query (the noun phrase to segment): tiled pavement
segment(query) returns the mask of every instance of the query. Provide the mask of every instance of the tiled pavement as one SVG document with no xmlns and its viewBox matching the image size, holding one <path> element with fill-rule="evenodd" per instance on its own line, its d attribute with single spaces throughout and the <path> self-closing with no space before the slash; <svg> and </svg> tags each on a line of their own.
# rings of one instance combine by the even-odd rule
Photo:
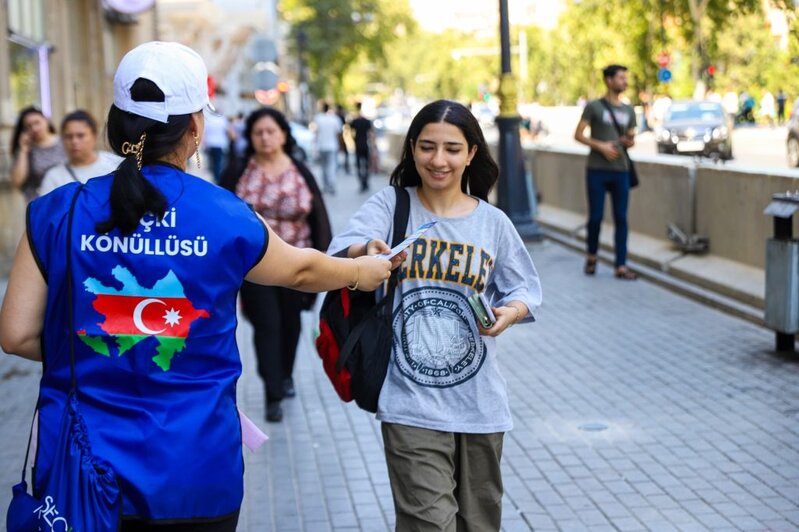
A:
<svg viewBox="0 0 799 532">
<path fill-rule="evenodd" d="M 581 275 L 581 257 L 548 241 L 529 247 L 542 278 L 545 302 L 535 324 L 511 328 L 500 340 L 500 356 L 510 393 L 515 429 L 506 435 L 503 465 L 505 488 L 503 527 L 504 531 L 540 530 L 718 530 L 799 531 L 799 359 L 789 360 L 772 354 L 773 334 L 644 282 L 626 283 L 614 279 L 606 266 L 592 279 Z M 265 424 L 262 387 L 255 373 L 249 326 L 243 322 L 238 333 L 245 369 L 239 388 L 240 404 L 272 437 L 256 455 L 246 451 L 246 498 L 239 529 L 243 531 L 381 531 L 393 529 L 393 511 L 377 422 L 356 407 L 340 403 L 323 373 L 311 343 L 311 315 L 307 315 L 295 375 L 299 397 L 284 402 L 286 416 L 281 424 Z M 0 358 L 0 464 L 0 506 L 5 507 L 18 472 L 37 384 L 36 366 L 11 356 Z M 355 178 L 342 176 L 338 195 L 327 202 L 338 229 L 364 198 L 356 193 Z"/>
</svg>

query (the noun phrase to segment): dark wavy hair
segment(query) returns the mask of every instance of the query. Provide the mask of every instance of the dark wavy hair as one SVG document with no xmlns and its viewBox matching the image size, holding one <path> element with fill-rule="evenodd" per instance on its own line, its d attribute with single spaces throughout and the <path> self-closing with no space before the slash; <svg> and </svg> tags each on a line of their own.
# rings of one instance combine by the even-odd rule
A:
<svg viewBox="0 0 799 532">
<path fill-rule="evenodd" d="M 50 133 L 55 134 L 56 130 L 52 123 L 43 113 L 40 109 L 34 106 L 29 106 L 22 109 L 19 114 L 13 131 L 10 147 L 12 156 L 16 157 L 19 151 L 20 145 L 19 139 L 23 132 L 25 118 L 31 114 L 38 114 L 47 120 Z"/>
<path fill-rule="evenodd" d="M 287 155 L 292 156 L 296 145 L 296 141 L 292 135 L 290 126 L 288 121 L 283 113 L 276 109 L 271 107 L 263 107 L 252 112 L 246 119 L 244 134 L 247 144 L 244 154 L 246 160 L 253 156 L 255 152 L 252 144 L 251 135 L 253 129 L 256 122 L 267 116 L 273 119 L 278 126 L 283 132 L 286 138 L 283 150 Z"/>
<path fill-rule="evenodd" d="M 110 147 L 124 159 L 115 172 L 110 194 L 111 215 L 109 219 L 96 225 L 96 230 L 100 233 L 106 233 L 115 228 L 126 234 L 133 232 L 139 224 L 141 217 L 146 213 L 150 213 L 159 218 L 163 217 L 168 203 L 163 195 L 155 186 L 145 179 L 138 167 L 135 155 L 122 153 L 122 146 L 124 142 L 138 143 L 143 133 L 147 133 L 142 154 L 142 165 L 152 163 L 173 152 L 178 148 L 191 123 L 191 114 L 181 115 L 169 115 L 167 124 L 124 111 L 112 104 L 107 121 L 107 134 Z M 149 80 L 139 77 L 131 88 L 131 97 L 135 101 L 165 102 L 165 95 L 157 85 Z"/>
<path fill-rule="evenodd" d="M 89 112 L 79 109 L 68 114 L 64 117 L 60 125 L 60 127 L 62 134 L 67 124 L 71 122 L 83 122 L 89 127 L 93 134 L 97 135 L 98 129 L 97 122 Z"/>
<path fill-rule="evenodd" d="M 427 124 L 444 122 L 458 127 L 466 138 L 468 151 L 477 146 L 476 154 L 462 176 L 461 187 L 463 192 L 487 201 L 489 192 L 498 179 L 499 168 L 491 156 L 482 131 L 474 115 L 462 104 L 448 100 L 437 100 L 423 107 L 412 120 L 404 142 L 400 162 L 392 172 L 390 178 L 390 185 L 407 187 L 422 185 L 421 178 L 417 170 L 413 156 L 413 146 L 422 130 Z"/>
</svg>

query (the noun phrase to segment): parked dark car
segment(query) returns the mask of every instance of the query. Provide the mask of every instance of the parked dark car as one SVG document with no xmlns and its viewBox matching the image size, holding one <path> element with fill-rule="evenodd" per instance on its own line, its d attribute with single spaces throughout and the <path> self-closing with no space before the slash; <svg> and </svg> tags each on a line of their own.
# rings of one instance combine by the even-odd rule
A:
<svg viewBox="0 0 799 532">
<path fill-rule="evenodd" d="M 732 121 L 719 103 L 706 101 L 673 102 L 667 110 L 661 127 L 656 131 L 658 153 L 689 155 L 699 155 L 709 157 L 718 157 L 725 160 L 733 158 L 732 141 L 732 134 L 733 126 Z"/>
<path fill-rule="evenodd" d="M 787 128 L 788 129 L 787 146 L 787 157 L 789 166 L 794 167 L 799 167 L 799 99 L 798 97 L 793 106 Z"/>
</svg>

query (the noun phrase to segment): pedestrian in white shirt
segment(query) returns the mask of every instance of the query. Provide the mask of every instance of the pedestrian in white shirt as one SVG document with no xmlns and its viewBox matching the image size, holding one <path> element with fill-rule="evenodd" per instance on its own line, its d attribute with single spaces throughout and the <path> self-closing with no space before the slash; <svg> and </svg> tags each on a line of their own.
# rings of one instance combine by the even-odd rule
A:
<svg viewBox="0 0 799 532">
<path fill-rule="evenodd" d="M 205 118 L 203 141 L 214 183 L 219 183 L 225 164 L 225 152 L 228 146 L 229 141 L 228 132 L 229 125 L 228 120 L 224 115 L 218 114 L 208 113 Z"/>
<path fill-rule="evenodd" d="M 322 107 L 322 112 L 317 114 L 313 122 L 315 128 L 317 148 L 320 155 L 322 170 L 324 188 L 324 192 L 330 194 L 335 194 L 336 190 L 337 156 L 339 148 L 339 137 L 342 131 L 342 124 L 340 119 L 331 110 L 329 104 L 323 102 Z"/>
<path fill-rule="evenodd" d="M 41 184 L 38 190 L 39 195 L 43 195 L 62 185 L 75 181 L 84 183 L 93 177 L 107 175 L 116 169 L 122 159 L 113 153 L 96 150 L 97 138 L 97 123 L 91 114 L 82 110 L 77 110 L 67 115 L 63 120 L 61 126 L 61 132 L 62 142 L 67 155 L 67 162 L 53 167 L 45 173 Z"/>
</svg>

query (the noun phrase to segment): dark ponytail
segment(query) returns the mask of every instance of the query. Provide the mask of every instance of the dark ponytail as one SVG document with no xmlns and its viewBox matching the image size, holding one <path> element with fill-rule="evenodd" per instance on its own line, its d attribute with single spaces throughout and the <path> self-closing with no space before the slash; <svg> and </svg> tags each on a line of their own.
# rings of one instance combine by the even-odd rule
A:
<svg viewBox="0 0 799 532">
<path fill-rule="evenodd" d="M 163 217 L 167 207 L 167 201 L 161 192 L 143 176 L 138 167 L 136 155 L 123 153 L 122 146 L 127 142 L 134 145 L 141 142 L 143 133 L 147 135 L 141 146 L 142 151 L 141 160 L 142 165 L 154 162 L 175 151 L 179 146 L 191 123 L 191 115 L 170 115 L 167 123 L 163 123 L 123 111 L 112 105 L 109 111 L 107 123 L 107 132 L 109 144 L 115 153 L 125 158 L 115 171 L 110 194 L 111 218 L 96 224 L 96 232 L 107 233 L 117 227 L 124 234 L 132 233 L 138 226 L 141 219 L 147 213 L 154 214 L 159 220 Z M 139 78 L 131 87 L 131 96 L 134 101 L 165 102 L 164 93 L 150 80 Z"/>
</svg>

